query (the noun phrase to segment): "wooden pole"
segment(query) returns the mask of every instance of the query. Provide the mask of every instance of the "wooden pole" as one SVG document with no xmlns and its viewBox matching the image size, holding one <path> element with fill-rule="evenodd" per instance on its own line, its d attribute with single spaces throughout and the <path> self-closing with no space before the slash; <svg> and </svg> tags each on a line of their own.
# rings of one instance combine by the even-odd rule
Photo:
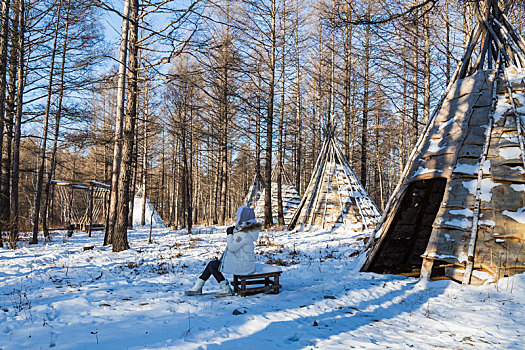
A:
<svg viewBox="0 0 525 350">
<path fill-rule="evenodd" d="M 90 198 L 89 205 L 88 214 L 89 218 L 88 237 L 91 237 L 93 221 L 93 185 L 90 185 L 89 194 Z"/>
<path fill-rule="evenodd" d="M 70 237 L 71 237 L 73 233 L 72 224 L 72 214 L 73 198 L 74 188 L 70 186 L 69 206 L 68 211 L 68 228 L 67 226 L 68 231 L 67 236 Z"/>
<path fill-rule="evenodd" d="M 473 213 L 473 219 L 470 237 L 467 250 L 467 260 L 465 268 L 465 272 L 463 276 L 462 285 L 469 285 L 473 269 L 474 263 L 475 248 L 477 239 L 479 217 L 481 201 L 481 184 L 483 177 L 483 165 L 487 159 L 494 121 L 494 115 L 497 98 L 498 79 L 498 75 L 496 71 L 493 86 L 492 106 L 489 118 L 489 124 L 487 129 L 485 142 L 483 147 L 483 151 L 478 163 L 477 185 L 476 192 L 476 198 Z"/>
</svg>

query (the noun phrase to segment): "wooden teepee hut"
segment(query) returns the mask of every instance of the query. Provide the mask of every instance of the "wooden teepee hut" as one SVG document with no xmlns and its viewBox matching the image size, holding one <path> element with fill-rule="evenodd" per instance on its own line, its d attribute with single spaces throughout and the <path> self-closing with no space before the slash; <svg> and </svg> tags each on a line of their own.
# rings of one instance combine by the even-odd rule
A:
<svg viewBox="0 0 525 350">
<path fill-rule="evenodd" d="M 509 6 L 500 7 L 497 1 L 484 0 L 476 3 L 479 20 L 472 34 L 465 54 L 452 80 L 411 155 L 410 160 L 375 232 L 362 271 L 415 275 L 423 278 L 446 277 L 474 284 L 525 271 L 525 157 L 524 145 L 525 93 L 525 43 L 512 28 L 505 14 Z M 481 50 L 473 51 L 481 43 Z"/>
<path fill-rule="evenodd" d="M 243 205 L 253 208 L 255 204 L 259 199 L 264 188 L 264 182 L 259 172 L 256 172 L 254 179 L 252 183 L 244 200 Z"/>
<path fill-rule="evenodd" d="M 297 227 L 301 229 L 320 228 L 331 231 L 343 225 L 346 229 L 360 233 L 367 229 L 373 229 L 377 223 L 381 215 L 377 207 L 368 195 L 364 188 L 355 175 L 350 165 L 337 143 L 333 123 L 329 123 L 327 128 L 328 132 L 317 160 L 314 172 L 300 204 L 289 224 L 289 230 Z"/>
<path fill-rule="evenodd" d="M 281 164 L 277 164 L 281 167 L 281 172 L 283 175 L 283 182 L 281 187 L 282 193 L 282 200 L 284 220 L 286 225 L 289 223 L 294 213 L 301 202 L 301 198 L 289 176 L 284 170 Z M 243 204 L 254 209 L 255 215 L 258 221 L 263 222 L 265 213 L 264 211 L 265 205 L 265 191 L 264 182 L 260 174 L 257 172 Z M 274 223 L 278 224 L 278 194 L 277 173 L 275 168 L 272 174 L 271 188 L 272 202 L 272 215 Z"/>
</svg>

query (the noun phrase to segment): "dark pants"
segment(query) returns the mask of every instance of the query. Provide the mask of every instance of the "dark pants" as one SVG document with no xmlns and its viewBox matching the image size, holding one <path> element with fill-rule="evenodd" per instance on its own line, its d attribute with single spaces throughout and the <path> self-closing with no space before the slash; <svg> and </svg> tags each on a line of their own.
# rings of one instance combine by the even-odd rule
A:
<svg viewBox="0 0 525 350">
<path fill-rule="evenodd" d="M 219 269 L 221 262 L 220 260 L 213 260 L 208 263 L 204 271 L 200 277 L 199 278 L 205 281 L 207 281 L 212 274 L 216 280 L 219 284 L 221 282 L 225 279 L 223 275 L 219 270 Z"/>
</svg>

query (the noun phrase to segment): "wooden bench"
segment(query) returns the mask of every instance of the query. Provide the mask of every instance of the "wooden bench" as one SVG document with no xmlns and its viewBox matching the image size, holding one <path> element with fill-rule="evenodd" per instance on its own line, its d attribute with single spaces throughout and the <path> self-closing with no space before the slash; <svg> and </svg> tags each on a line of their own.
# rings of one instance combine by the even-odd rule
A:
<svg viewBox="0 0 525 350">
<path fill-rule="evenodd" d="M 278 294 L 279 289 L 283 287 L 279 284 L 279 278 L 282 272 L 283 271 L 273 271 L 271 272 L 264 272 L 245 275 L 234 275 L 232 284 L 235 292 L 240 294 L 240 296 L 245 296 L 259 293 Z"/>
</svg>

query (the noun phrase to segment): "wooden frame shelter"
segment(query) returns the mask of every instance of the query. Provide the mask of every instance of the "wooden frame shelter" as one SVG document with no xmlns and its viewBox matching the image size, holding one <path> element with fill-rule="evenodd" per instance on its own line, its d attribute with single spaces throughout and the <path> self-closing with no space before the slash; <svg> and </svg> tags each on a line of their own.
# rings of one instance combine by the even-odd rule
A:
<svg viewBox="0 0 525 350">
<path fill-rule="evenodd" d="M 91 181 L 88 183 L 82 183 L 53 180 L 51 181 L 53 188 L 54 198 L 50 208 L 52 215 L 55 210 L 60 209 L 59 216 L 59 220 L 67 231 L 70 237 L 75 229 L 79 229 L 87 232 L 90 237 L 93 230 L 103 230 L 107 223 L 109 201 L 110 185 L 95 181 Z"/>
</svg>

